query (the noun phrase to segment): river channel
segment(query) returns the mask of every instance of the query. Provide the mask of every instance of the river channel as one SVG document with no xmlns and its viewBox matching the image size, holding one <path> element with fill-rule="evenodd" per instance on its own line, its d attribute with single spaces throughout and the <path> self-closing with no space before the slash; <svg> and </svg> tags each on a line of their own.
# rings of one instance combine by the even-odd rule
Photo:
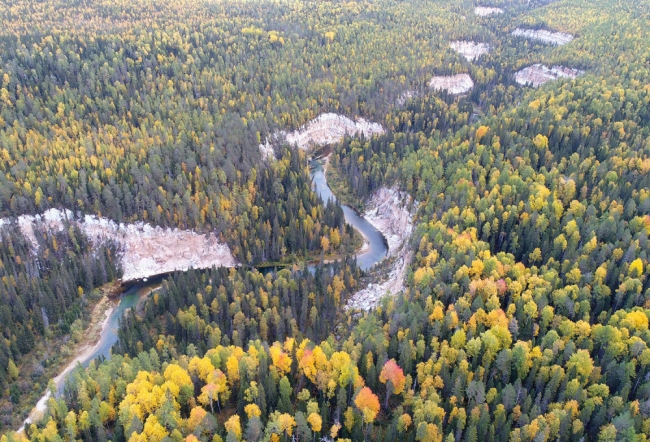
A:
<svg viewBox="0 0 650 442">
<path fill-rule="evenodd" d="M 118 339 L 118 330 L 119 322 L 127 310 L 138 306 L 155 288 L 159 286 L 163 278 L 169 275 L 158 275 L 143 281 L 138 281 L 129 286 L 121 296 L 119 303 L 112 311 L 101 333 L 99 341 L 90 355 L 80 362 L 84 367 L 88 365 L 90 361 L 100 356 L 109 358 L 111 349 Z M 364 237 L 367 245 L 362 252 L 357 255 L 357 263 L 362 270 L 367 270 L 386 257 L 388 250 L 386 241 L 382 234 L 363 217 L 353 209 L 346 205 L 342 205 L 346 222 L 358 230 Z M 328 185 L 322 164 L 317 163 L 311 172 L 314 191 L 320 196 L 324 203 L 336 199 Z M 33 413 L 43 410 L 48 397 L 49 393 L 41 399 Z M 64 374 L 57 382 L 57 393 L 61 394 L 67 374 Z M 32 415 L 25 421 L 30 423 Z"/>
<path fill-rule="evenodd" d="M 159 286 L 163 276 L 151 277 L 148 281 L 134 283 L 124 292 L 117 307 L 112 312 L 105 327 L 102 331 L 99 343 L 94 352 L 83 362 L 84 367 L 90 361 L 100 356 L 107 358 L 110 357 L 110 350 L 118 339 L 117 331 L 120 319 L 127 310 L 136 306 L 155 288 Z M 363 217 L 350 207 L 342 205 L 346 222 L 358 230 L 364 237 L 368 244 L 364 251 L 357 256 L 357 263 L 362 270 L 367 270 L 386 257 L 388 250 L 385 239 L 382 234 Z M 336 199 L 327 183 L 326 177 L 322 165 L 318 164 L 311 172 L 314 190 L 320 196 L 324 203 L 331 199 Z"/>
</svg>

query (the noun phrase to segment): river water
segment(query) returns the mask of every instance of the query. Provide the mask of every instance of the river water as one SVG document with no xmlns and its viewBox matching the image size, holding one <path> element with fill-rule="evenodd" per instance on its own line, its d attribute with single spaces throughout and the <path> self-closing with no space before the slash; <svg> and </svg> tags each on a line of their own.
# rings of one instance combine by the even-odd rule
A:
<svg viewBox="0 0 650 442">
<path fill-rule="evenodd" d="M 112 312 L 100 336 L 100 340 L 94 352 L 81 363 L 86 367 L 90 361 L 100 356 L 110 359 L 110 350 L 118 340 L 118 330 L 119 322 L 127 310 L 135 307 L 149 295 L 153 289 L 159 286 L 161 281 L 166 275 L 153 276 L 146 281 L 137 282 L 130 286 L 121 296 L 119 303 Z M 364 237 L 369 244 L 367 250 L 357 256 L 357 263 L 362 270 L 367 270 L 387 256 L 388 248 L 384 236 L 353 209 L 343 204 L 342 206 L 346 222 L 356 228 Z M 314 190 L 325 203 L 331 199 L 336 199 L 327 183 L 322 165 L 318 165 L 311 171 Z M 65 383 L 63 378 L 57 391 L 61 392 Z"/>
<path fill-rule="evenodd" d="M 358 230 L 364 237 L 369 244 L 368 250 L 361 254 L 357 255 L 357 263 L 362 270 L 367 270 L 377 263 L 385 258 L 388 252 L 386 241 L 382 234 L 363 217 L 350 207 L 346 205 L 342 205 L 343 210 L 346 222 Z M 315 191 L 326 204 L 328 200 L 336 200 L 336 199 L 327 183 L 324 171 L 322 165 L 319 165 L 312 170 L 312 180 Z"/>
<path fill-rule="evenodd" d="M 110 358 L 110 351 L 113 345 L 117 343 L 118 339 L 118 335 L 119 321 L 128 309 L 135 308 L 144 298 L 150 294 L 152 290 L 159 286 L 165 275 L 161 275 L 151 278 L 145 282 L 140 282 L 136 283 L 130 287 L 121 295 L 119 303 L 112 312 L 106 325 L 100 335 L 100 340 L 94 352 L 86 359 L 82 365 L 86 366 L 92 360 L 100 356 Z"/>
</svg>

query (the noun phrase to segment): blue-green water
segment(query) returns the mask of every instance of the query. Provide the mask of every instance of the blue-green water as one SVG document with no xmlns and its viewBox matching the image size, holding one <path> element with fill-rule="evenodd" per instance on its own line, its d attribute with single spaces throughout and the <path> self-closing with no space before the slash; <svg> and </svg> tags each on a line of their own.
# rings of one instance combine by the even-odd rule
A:
<svg viewBox="0 0 650 442">
<path fill-rule="evenodd" d="M 84 361 L 82 365 L 86 366 L 92 360 L 100 356 L 110 358 L 110 351 L 113 345 L 117 343 L 118 339 L 118 334 L 119 322 L 128 309 L 135 308 L 153 289 L 159 285 L 162 277 L 156 278 L 154 277 L 148 281 L 136 284 L 127 289 L 121 296 L 118 306 L 112 312 L 105 327 L 102 331 L 100 337 L 99 345 L 90 357 Z"/>
<path fill-rule="evenodd" d="M 159 286 L 162 280 L 166 275 L 160 275 L 149 278 L 149 280 L 136 282 L 122 294 L 118 305 L 111 314 L 105 327 L 101 332 L 99 344 L 95 351 L 81 364 L 86 367 L 90 361 L 100 356 L 109 359 L 111 348 L 117 343 L 119 322 L 127 310 L 135 307 L 148 296 L 155 287 Z M 347 223 L 359 230 L 369 242 L 369 249 L 361 254 L 357 255 L 357 263 L 361 269 L 367 270 L 386 257 L 388 250 L 385 239 L 382 234 L 354 210 L 346 205 L 342 205 L 343 212 Z M 327 184 L 325 175 L 321 165 L 312 170 L 312 180 L 314 189 L 325 202 L 336 198 Z"/>
<path fill-rule="evenodd" d="M 346 222 L 362 233 L 369 243 L 369 249 L 364 253 L 357 255 L 357 263 L 362 270 L 367 270 L 386 257 L 388 249 L 385 239 L 382 234 L 363 217 L 358 214 L 355 210 L 346 205 L 342 205 L 343 210 Z M 314 189 L 325 203 L 329 200 L 336 200 L 336 199 L 327 183 L 323 168 L 320 165 L 312 170 L 312 180 Z"/>
</svg>

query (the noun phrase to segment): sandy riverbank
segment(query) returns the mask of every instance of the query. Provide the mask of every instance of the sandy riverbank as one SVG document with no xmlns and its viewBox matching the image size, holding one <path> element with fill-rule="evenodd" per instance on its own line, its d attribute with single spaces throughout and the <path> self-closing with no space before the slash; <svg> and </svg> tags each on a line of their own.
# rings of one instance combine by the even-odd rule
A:
<svg viewBox="0 0 650 442">
<path fill-rule="evenodd" d="M 52 379 L 57 390 L 62 387 L 66 377 L 77 365 L 86 361 L 99 347 L 101 343 L 101 331 L 106 327 L 113 312 L 117 304 L 117 301 L 111 301 L 105 295 L 98 303 L 93 310 L 92 315 L 93 318 L 102 318 L 101 321 L 92 321 L 90 325 L 84 332 L 85 340 L 79 343 L 73 353 L 75 355 L 72 359 L 57 376 Z M 32 423 L 36 422 L 43 417 L 47 408 L 47 404 L 52 394 L 49 388 L 46 393 L 42 396 L 23 423 L 18 432 L 24 432 L 25 428 Z"/>
<path fill-rule="evenodd" d="M 367 204 L 368 208 L 363 216 L 386 238 L 389 248 L 388 257 L 392 262 L 385 278 L 377 283 L 372 283 L 352 296 L 348 301 L 347 308 L 366 310 L 371 310 L 377 306 L 381 298 L 388 294 L 395 295 L 405 289 L 404 283 L 406 278 L 411 257 L 411 251 L 407 242 L 413 230 L 413 220 L 415 209 L 410 197 L 395 187 L 389 188 L 384 187 L 375 192 Z"/>
</svg>

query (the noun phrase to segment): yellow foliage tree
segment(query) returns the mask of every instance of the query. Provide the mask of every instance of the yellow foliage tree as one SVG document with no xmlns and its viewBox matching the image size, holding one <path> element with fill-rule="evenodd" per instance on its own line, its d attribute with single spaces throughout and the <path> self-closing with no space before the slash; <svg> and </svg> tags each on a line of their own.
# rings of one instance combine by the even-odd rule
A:
<svg viewBox="0 0 650 442">
<path fill-rule="evenodd" d="M 637 258 L 630 264 L 628 272 L 628 275 L 633 278 L 638 278 L 643 275 L 643 263 L 641 259 Z"/>
<path fill-rule="evenodd" d="M 279 416 L 277 420 L 278 427 L 281 432 L 286 433 L 288 437 L 292 437 L 293 429 L 296 425 L 296 421 L 289 413 L 284 413 Z"/>
<path fill-rule="evenodd" d="M 187 427 L 191 433 L 195 428 L 199 425 L 207 414 L 207 412 L 201 407 L 194 407 L 191 411 L 189 417 L 187 421 Z"/>
<path fill-rule="evenodd" d="M 224 427 L 225 427 L 228 433 L 232 433 L 237 439 L 237 440 L 241 440 L 242 431 L 241 427 L 240 418 L 238 415 L 233 415 L 224 423 Z"/>
<path fill-rule="evenodd" d="M 313 431 L 317 433 L 321 431 L 322 427 L 322 419 L 320 415 L 316 413 L 311 413 L 307 418 L 307 420 L 311 426 L 312 431 Z"/>
<path fill-rule="evenodd" d="M 487 133 L 489 131 L 489 127 L 485 126 L 481 126 L 477 129 L 475 137 L 477 141 L 480 141 Z"/>
<path fill-rule="evenodd" d="M 249 419 L 253 417 L 258 417 L 261 415 L 261 411 L 259 407 L 255 404 L 249 404 L 244 407 L 244 409 Z"/>
</svg>

